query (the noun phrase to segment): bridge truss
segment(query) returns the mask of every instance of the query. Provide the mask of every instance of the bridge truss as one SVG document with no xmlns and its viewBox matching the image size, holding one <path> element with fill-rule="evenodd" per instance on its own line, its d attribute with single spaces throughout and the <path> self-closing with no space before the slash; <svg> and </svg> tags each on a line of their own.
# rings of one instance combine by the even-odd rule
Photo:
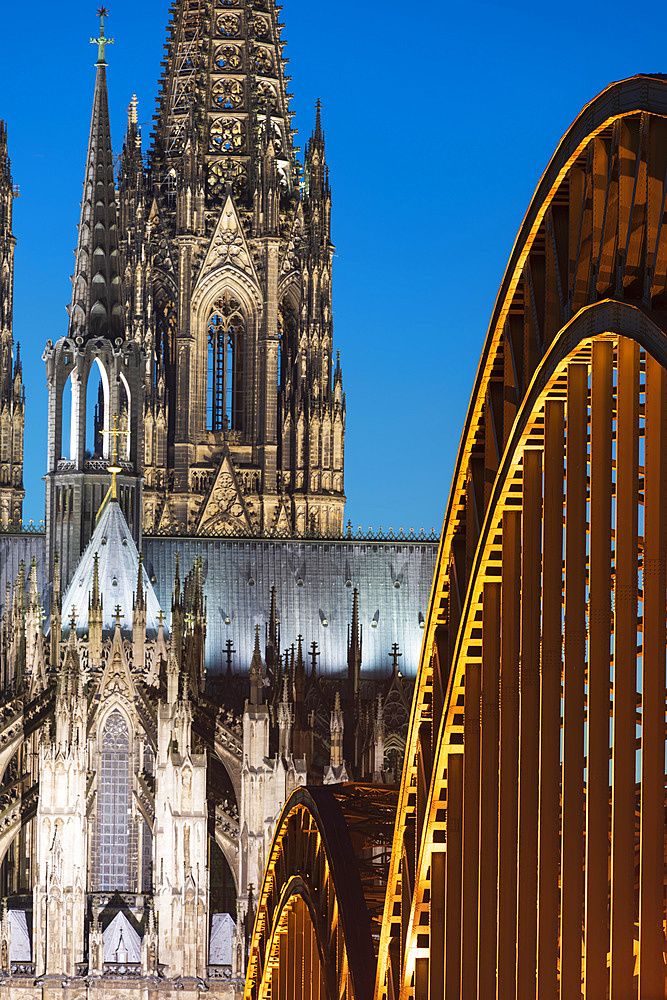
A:
<svg viewBox="0 0 667 1000">
<path fill-rule="evenodd" d="M 613 85 L 587 106 L 564 137 L 542 179 L 519 233 L 492 317 L 466 420 L 443 530 L 402 777 L 378 954 L 375 1000 L 574 1000 L 655 1000 L 666 996 L 665 698 L 667 575 L 667 78 L 642 76 Z M 320 1000 L 337 1000 L 347 994 L 332 988 Z"/>
<path fill-rule="evenodd" d="M 667 461 L 666 314 L 667 231 L 664 224 L 667 162 L 667 80 L 641 77 L 612 86 L 588 106 L 569 130 L 545 173 L 519 234 L 493 315 L 465 427 L 442 538 L 411 724 L 380 948 L 377 991 L 378 998 L 588 998 L 665 996 L 665 658 Z"/>
</svg>

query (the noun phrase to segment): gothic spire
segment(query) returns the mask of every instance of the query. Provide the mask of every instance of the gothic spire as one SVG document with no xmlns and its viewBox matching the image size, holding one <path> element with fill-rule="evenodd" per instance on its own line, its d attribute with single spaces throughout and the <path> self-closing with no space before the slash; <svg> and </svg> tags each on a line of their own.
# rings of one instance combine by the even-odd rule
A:
<svg viewBox="0 0 667 1000">
<path fill-rule="evenodd" d="M 145 611 L 145 598 L 143 574 L 143 556 L 140 552 L 138 561 L 137 578 L 135 601 L 135 607 L 137 611 Z"/>
<path fill-rule="evenodd" d="M 355 587 L 353 594 L 352 622 L 348 635 L 348 678 L 349 694 L 351 701 L 355 698 L 359 690 L 360 672 L 362 657 L 362 641 L 361 628 L 359 621 L 358 591 Z"/>
<path fill-rule="evenodd" d="M 254 650 L 250 668 L 250 701 L 251 705 L 256 706 L 263 704 L 263 684 L 264 674 L 260 648 L 259 629 L 259 625 L 255 625 L 255 637 Z"/>
<path fill-rule="evenodd" d="M 100 8 L 101 24 L 100 38 L 90 40 L 98 46 L 98 60 L 96 66 L 96 78 L 77 248 L 69 331 L 71 337 L 89 337 L 106 336 L 112 339 L 123 335 L 123 314 L 121 302 L 121 273 L 118 248 L 118 236 L 116 212 L 116 197 L 107 90 L 105 48 L 113 41 L 105 37 L 104 28 L 105 9 Z"/>
<path fill-rule="evenodd" d="M 280 665 L 280 624 L 277 613 L 276 592 L 276 587 L 272 585 L 271 592 L 270 614 L 269 619 L 265 652 L 266 665 L 269 672 L 270 677 L 274 677 Z"/>
<path fill-rule="evenodd" d="M 0 119 L 0 333 L 3 343 L 8 337 L 10 345 L 12 330 L 14 249 L 16 241 L 12 231 L 12 222 L 14 190 L 7 144 L 7 129 L 5 123 Z M 11 368 L 8 376 L 11 378 Z"/>
</svg>

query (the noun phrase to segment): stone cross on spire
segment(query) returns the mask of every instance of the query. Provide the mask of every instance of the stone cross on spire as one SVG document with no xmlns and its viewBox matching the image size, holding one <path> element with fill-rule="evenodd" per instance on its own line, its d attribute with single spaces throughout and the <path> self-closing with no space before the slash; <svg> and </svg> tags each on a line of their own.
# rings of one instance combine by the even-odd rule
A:
<svg viewBox="0 0 667 1000">
<path fill-rule="evenodd" d="M 107 469 L 112 476 L 111 495 L 112 500 L 117 500 L 117 476 L 122 470 L 118 465 L 118 438 L 124 434 L 129 434 L 129 430 L 123 430 L 118 427 L 118 414 L 116 413 L 113 418 L 113 428 L 109 430 L 102 429 L 102 434 L 111 436 L 113 439 L 113 446 L 112 463 Z"/>
<path fill-rule="evenodd" d="M 101 20 L 100 35 L 97 39 L 91 38 L 89 43 L 98 45 L 98 65 L 106 65 L 105 52 L 106 45 L 114 44 L 115 39 L 109 39 L 105 37 L 104 26 L 104 19 L 109 13 L 108 9 L 102 6 L 98 8 L 97 13 Z"/>
</svg>

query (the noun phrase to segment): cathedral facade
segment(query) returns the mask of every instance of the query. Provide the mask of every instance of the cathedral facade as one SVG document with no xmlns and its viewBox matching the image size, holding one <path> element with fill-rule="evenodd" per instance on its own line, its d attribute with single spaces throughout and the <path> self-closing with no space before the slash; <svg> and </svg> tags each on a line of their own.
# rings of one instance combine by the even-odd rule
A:
<svg viewBox="0 0 667 1000">
<path fill-rule="evenodd" d="M 240 996 L 255 910 L 273 835 L 288 796 L 299 785 L 398 781 L 407 737 L 410 705 L 436 554 L 435 541 L 418 534 L 357 537 L 344 523 L 345 400 L 341 366 L 332 339 L 331 196 L 320 105 L 302 163 L 297 160 L 278 13 L 274 0 L 177 0 L 172 7 L 155 127 L 146 161 L 133 101 L 117 177 L 108 120 L 106 12 L 103 7 L 68 330 L 43 350 L 49 394 L 45 533 L 21 531 L 24 400 L 21 363 L 12 333 L 13 189 L 4 124 L 0 133 L 0 585 L 4 597 L 0 638 L 0 993 L 28 998 L 76 988 L 81 995 L 143 996 L 147 989 Z"/>
</svg>

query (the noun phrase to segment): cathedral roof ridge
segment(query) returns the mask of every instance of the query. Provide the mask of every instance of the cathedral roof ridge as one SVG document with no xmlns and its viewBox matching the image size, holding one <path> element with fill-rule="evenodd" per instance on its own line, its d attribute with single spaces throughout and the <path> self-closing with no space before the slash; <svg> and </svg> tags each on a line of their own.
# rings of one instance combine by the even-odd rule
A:
<svg viewBox="0 0 667 1000">
<path fill-rule="evenodd" d="M 136 600 L 137 581 L 142 573 L 146 618 L 146 632 L 152 636 L 157 635 L 161 610 L 155 592 L 141 560 L 130 529 L 125 518 L 118 502 L 107 505 L 78 564 L 63 600 L 62 620 L 67 621 L 75 606 L 78 614 L 77 632 L 88 632 L 89 595 L 93 593 L 97 573 L 102 609 L 102 629 L 111 635 L 115 627 L 115 610 L 119 605 L 124 616 L 121 632 L 131 632 L 133 605 Z"/>
</svg>

